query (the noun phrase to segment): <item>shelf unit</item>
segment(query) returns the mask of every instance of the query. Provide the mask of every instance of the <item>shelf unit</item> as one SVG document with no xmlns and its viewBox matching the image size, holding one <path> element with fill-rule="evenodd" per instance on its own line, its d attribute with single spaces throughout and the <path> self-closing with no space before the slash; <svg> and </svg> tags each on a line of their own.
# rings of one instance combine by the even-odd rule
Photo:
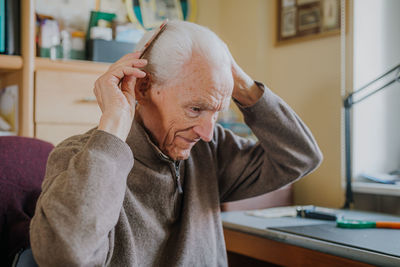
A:
<svg viewBox="0 0 400 267">
<path fill-rule="evenodd" d="M 23 61 L 21 56 L 0 55 L 0 90 L 6 87 L 17 83 L 20 89 L 21 82 L 20 84 L 20 78 L 23 65 Z M 13 135 L 18 134 L 15 129 L 11 131 L 0 131 L 0 136 Z M 21 103 L 18 103 L 19 108 Z M 19 124 L 18 127 L 19 130 Z"/>
<path fill-rule="evenodd" d="M 18 56 L 0 55 L 0 88 L 13 84 L 17 84 L 19 88 L 19 120 L 18 135 L 32 137 L 37 137 L 36 130 L 37 121 L 35 117 L 38 107 L 35 103 L 37 92 L 35 76 L 37 72 L 50 71 L 53 73 L 62 73 L 72 80 L 76 77 L 83 77 L 79 75 L 86 74 L 92 80 L 106 71 L 110 64 L 87 61 L 71 60 L 51 60 L 47 58 L 42 58 L 36 57 L 35 42 L 36 35 L 35 20 L 35 0 L 21 0 L 21 51 L 22 55 Z M 6 132 L 0 132 L 0 135 L 9 134 Z M 88 85 L 87 80 L 83 84 Z"/>
<path fill-rule="evenodd" d="M 0 55 L 0 70 L 1 72 L 5 72 L 14 71 L 22 69 L 23 62 L 21 56 L 2 55 Z"/>
<path fill-rule="evenodd" d="M 100 73 L 102 73 L 106 71 L 111 64 L 97 62 L 78 60 L 52 60 L 48 58 L 44 58 L 36 57 L 35 60 L 35 70 L 42 70 L 46 69 L 51 70 L 70 71 L 75 72 Z"/>
<path fill-rule="evenodd" d="M 9 85 L 17 83 L 18 85 L 20 80 L 19 75 L 21 73 L 23 66 L 23 61 L 21 56 L 0 55 L 0 88 L 3 88 Z"/>
</svg>

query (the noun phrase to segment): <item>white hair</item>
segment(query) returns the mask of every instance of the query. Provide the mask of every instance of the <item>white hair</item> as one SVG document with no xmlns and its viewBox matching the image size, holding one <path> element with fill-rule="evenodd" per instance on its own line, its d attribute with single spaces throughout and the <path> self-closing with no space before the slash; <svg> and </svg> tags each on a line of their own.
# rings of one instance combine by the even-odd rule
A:
<svg viewBox="0 0 400 267">
<path fill-rule="evenodd" d="M 162 84 L 174 79 L 181 73 L 186 63 L 190 61 L 194 53 L 201 56 L 211 64 L 215 66 L 229 67 L 230 57 L 229 50 L 223 41 L 212 31 L 205 27 L 189 22 L 174 20 L 168 22 L 166 28 L 157 38 L 143 57 L 148 59 L 148 65 L 143 69 L 147 72 L 151 74 L 152 82 L 156 84 Z M 139 47 L 149 39 L 149 35 L 145 35 L 137 46 Z"/>
</svg>

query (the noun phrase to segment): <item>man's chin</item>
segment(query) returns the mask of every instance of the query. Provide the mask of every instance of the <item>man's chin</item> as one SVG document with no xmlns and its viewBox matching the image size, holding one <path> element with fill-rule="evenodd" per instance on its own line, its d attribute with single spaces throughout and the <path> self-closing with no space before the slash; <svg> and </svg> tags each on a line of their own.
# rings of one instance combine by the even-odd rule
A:
<svg viewBox="0 0 400 267">
<path fill-rule="evenodd" d="M 169 153 L 169 156 L 174 160 L 185 160 L 189 158 L 191 149 L 185 149 L 183 150 L 175 150 L 171 153 Z"/>
</svg>

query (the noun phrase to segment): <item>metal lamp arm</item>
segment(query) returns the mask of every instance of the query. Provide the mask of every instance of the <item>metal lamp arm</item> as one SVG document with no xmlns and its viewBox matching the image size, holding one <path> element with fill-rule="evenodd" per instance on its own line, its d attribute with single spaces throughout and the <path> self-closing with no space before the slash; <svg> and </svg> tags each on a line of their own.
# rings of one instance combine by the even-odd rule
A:
<svg viewBox="0 0 400 267">
<path fill-rule="evenodd" d="M 352 107 L 356 104 L 366 99 L 392 84 L 396 82 L 400 82 L 400 64 L 399 64 L 393 68 L 377 78 L 355 91 L 351 93 L 343 100 L 343 104 L 345 109 L 345 153 L 346 171 L 345 169 L 346 181 L 345 203 L 343 208 L 349 208 L 353 202 L 352 184 L 351 180 L 352 176 L 351 163 L 351 131 L 350 122 L 351 118 L 350 113 Z M 354 96 L 365 90 L 370 86 L 377 82 L 391 73 L 397 70 L 396 76 L 391 80 L 382 86 L 374 90 L 368 94 L 360 98 L 361 99 L 354 100 Z"/>
</svg>

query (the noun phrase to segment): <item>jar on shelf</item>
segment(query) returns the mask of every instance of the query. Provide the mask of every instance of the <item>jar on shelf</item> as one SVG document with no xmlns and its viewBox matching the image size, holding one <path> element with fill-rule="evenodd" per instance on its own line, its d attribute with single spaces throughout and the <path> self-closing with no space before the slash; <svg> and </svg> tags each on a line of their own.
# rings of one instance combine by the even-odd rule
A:
<svg viewBox="0 0 400 267">
<path fill-rule="evenodd" d="M 85 33 L 82 31 L 73 31 L 71 34 L 71 54 L 70 54 L 72 59 L 78 59 L 82 60 L 86 59 L 85 46 Z"/>
<path fill-rule="evenodd" d="M 61 36 L 62 54 L 62 58 L 65 59 L 70 59 L 71 57 L 71 35 L 69 31 L 65 29 L 61 31 Z"/>
</svg>

